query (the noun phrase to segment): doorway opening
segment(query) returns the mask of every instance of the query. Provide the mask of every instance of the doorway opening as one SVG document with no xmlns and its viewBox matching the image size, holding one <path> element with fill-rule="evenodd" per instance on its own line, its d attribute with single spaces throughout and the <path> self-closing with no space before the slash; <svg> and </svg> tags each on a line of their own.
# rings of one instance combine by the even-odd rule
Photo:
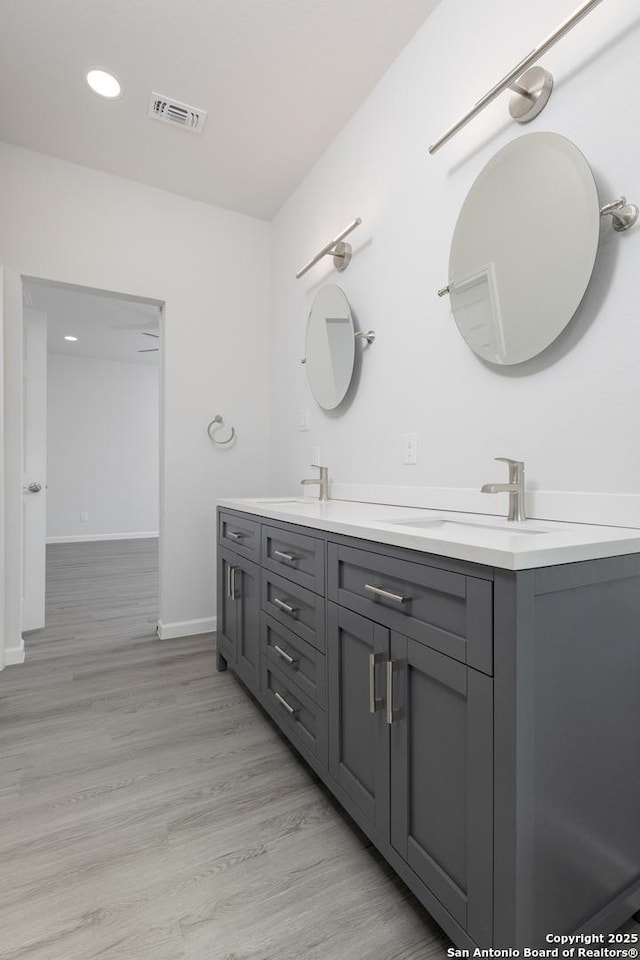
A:
<svg viewBox="0 0 640 960">
<path fill-rule="evenodd" d="M 160 419 L 160 370 L 163 307 L 156 301 L 23 277 L 24 374 L 23 379 L 23 579 L 22 624 L 27 656 L 62 640 L 56 628 L 62 611 L 68 624 L 69 606 L 78 608 L 78 631 L 95 635 L 107 609 L 123 616 L 128 633 L 154 632 L 158 617 L 158 594 Z"/>
</svg>

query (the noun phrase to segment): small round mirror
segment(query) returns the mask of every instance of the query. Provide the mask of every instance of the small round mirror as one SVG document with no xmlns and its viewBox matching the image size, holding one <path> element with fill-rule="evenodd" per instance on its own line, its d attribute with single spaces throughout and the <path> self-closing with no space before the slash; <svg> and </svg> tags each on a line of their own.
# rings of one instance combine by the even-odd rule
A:
<svg viewBox="0 0 640 960">
<path fill-rule="evenodd" d="M 307 376 L 313 395 L 320 406 L 328 410 L 335 409 L 344 399 L 352 379 L 355 357 L 355 329 L 349 303 L 343 291 L 337 285 L 326 285 L 318 292 L 312 305 L 307 326 L 305 351 Z"/>
<path fill-rule="evenodd" d="M 573 317 L 587 288 L 595 262 L 599 233 L 599 202 L 593 174 L 584 156 L 570 140 L 553 133 L 532 133 L 512 141 L 492 158 L 473 184 L 461 210 L 453 235 L 449 265 L 449 291 L 456 324 L 470 348 L 485 360 L 495 364 L 517 364 L 536 356 L 554 341 Z"/>
</svg>

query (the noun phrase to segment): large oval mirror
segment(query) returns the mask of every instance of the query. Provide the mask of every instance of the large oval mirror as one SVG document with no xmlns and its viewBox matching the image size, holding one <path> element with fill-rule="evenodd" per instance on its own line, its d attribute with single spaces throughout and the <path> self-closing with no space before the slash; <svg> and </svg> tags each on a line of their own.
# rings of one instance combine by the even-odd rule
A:
<svg viewBox="0 0 640 960">
<path fill-rule="evenodd" d="M 492 158 L 473 184 L 460 213 L 453 236 L 449 265 L 449 291 L 455 320 L 464 339 L 475 353 L 493 364 L 517 364 L 534 357 L 555 340 L 574 315 L 589 283 L 596 257 L 599 232 L 599 202 L 594 178 L 586 159 L 572 142 L 554 133 L 532 133 L 512 141 Z"/>
<path fill-rule="evenodd" d="M 343 400 L 351 382 L 355 358 L 355 330 L 349 302 L 341 289 L 335 285 L 327 285 L 320 290 L 314 299 L 307 324 L 305 353 L 307 377 L 314 397 L 321 407 L 328 410 L 335 409 Z"/>
</svg>

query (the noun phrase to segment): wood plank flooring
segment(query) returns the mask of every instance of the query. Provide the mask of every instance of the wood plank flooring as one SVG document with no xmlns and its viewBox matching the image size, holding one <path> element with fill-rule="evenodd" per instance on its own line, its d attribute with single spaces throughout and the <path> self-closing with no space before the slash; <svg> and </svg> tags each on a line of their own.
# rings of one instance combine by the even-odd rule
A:
<svg viewBox="0 0 640 960">
<path fill-rule="evenodd" d="M 28 637 L 26 663 L 0 673 L 0 957 L 4 960 L 294 960 L 426 960 L 445 957 L 449 941 L 294 754 L 230 673 L 216 674 L 213 635 L 166 641 L 157 640 L 157 542 L 134 540 L 48 547 L 47 627 Z"/>
<path fill-rule="evenodd" d="M 294 754 L 229 672 L 216 674 L 213 635 L 168 641 L 157 640 L 157 542 L 135 540 L 48 547 L 47 628 L 28 637 L 26 664 L 0 673 L 0 959 L 8 960 L 302 960 L 442 960 L 450 942 Z M 640 931 L 631 921 L 625 929 Z"/>
</svg>

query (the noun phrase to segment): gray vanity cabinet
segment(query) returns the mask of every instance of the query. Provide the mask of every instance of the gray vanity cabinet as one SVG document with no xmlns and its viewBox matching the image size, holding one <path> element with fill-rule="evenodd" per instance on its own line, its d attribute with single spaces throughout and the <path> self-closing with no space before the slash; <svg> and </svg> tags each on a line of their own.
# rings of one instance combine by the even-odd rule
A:
<svg viewBox="0 0 640 960">
<path fill-rule="evenodd" d="M 391 782 L 391 843 L 415 873 L 477 943 L 490 943 L 492 934 L 493 785 L 493 684 L 492 679 L 410 638 L 392 632 L 390 650 L 392 693 L 390 734 Z"/>
<path fill-rule="evenodd" d="M 226 509 L 219 510 L 218 599 L 218 666 L 231 666 L 290 741 L 458 947 L 545 947 L 547 933 L 612 933 L 640 908 L 640 640 L 640 554 L 514 571 L 429 554 Z"/>
<path fill-rule="evenodd" d="M 389 655 L 389 633 L 387 629 L 333 603 L 329 603 L 327 621 L 329 750 L 329 771 L 368 822 L 385 839 L 389 839 L 389 798 L 390 785 L 389 728 L 385 721 L 383 687 L 383 667 Z"/>
<path fill-rule="evenodd" d="M 258 565 L 227 549 L 219 548 L 218 579 L 218 652 L 232 664 L 250 689 L 254 692 L 258 690 L 259 667 L 259 653 L 260 569 Z"/>
</svg>

